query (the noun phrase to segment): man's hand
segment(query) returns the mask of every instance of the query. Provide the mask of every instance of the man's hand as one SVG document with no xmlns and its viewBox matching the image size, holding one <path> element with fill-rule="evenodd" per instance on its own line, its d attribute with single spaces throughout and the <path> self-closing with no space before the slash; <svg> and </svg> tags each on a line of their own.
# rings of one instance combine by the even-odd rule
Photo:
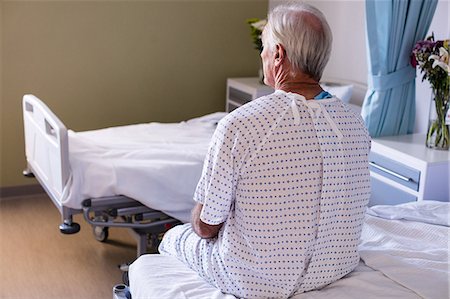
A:
<svg viewBox="0 0 450 299">
<path fill-rule="evenodd" d="M 202 238 L 206 239 L 207 238 L 213 238 L 217 236 L 219 231 L 223 224 L 223 223 L 216 225 L 211 225 L 207 224 L 202 221 L 201 222 L 200 216 L 203 206 L 202 204 L 198 203 L 197 203 L 195 207 L 192 209 L 191 216 L 191 222 L 193 229 L 196 234 Z"/>
</svg>

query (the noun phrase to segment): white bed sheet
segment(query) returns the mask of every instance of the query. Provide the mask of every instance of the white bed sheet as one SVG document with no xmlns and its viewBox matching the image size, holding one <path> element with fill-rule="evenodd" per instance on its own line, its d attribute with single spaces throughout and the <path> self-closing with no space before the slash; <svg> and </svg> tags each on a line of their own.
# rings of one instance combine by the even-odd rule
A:
<svg viewBox="0 0 450 299">
<path fill-rule="evenodd" d="M 148 254 L 142 256 L 134 263 L 130 267 L 129 277 L 130 279 L 130 288 L 133 299 L 171 299 L 175 298 L 180 299 L 236 299 L 231 295 L 222 293 L 217 289 L 207 283 L 201 278 L 197 274 L 175 258 L 156 254 Z M 363 262 L 360 262 L 356 269 L 350 274 L 336 282 L 320 290 L 295 295 L 292 299 L 324 299 L 335 298 L 358 299 L 377 299 L 381 298 L 404 299 L 415 299 L 422 298 L 413 292 L 389 279 L 380 272 L 365 266 Z"/>
<path fill-rule="evenodd" d="M 449 244 L 450 230 L 448 226 L 450 203 L 430 201 L 410 203 L 395 206 L 376 206 L 370 209 L 366 217 L 362 235 L 362 242 L 359 247 L 361 258 L 368 266 L 381 272 L 394 281 L 408 288 L 424 298 L 431 299 L 449 298 L 450 293 Z"/>
<path fill-rule="evenodd" d="M 320 290 L 296 295 L 292 299 L 346 298 L 350 299 L 395 298 L 405 299 L 428 298 L 449 298 L 449 279 L 448 240 L 450 229 L 445 225 L 449 215 L 445 213 L 450 207 L 450 203 L 430 202 L 424 203 L 412 203 L 404 205 L 376 207 L 370 208 L 364 226 L 360 250 L 362 259 L 356 269 L 348 275 L 334 283 Z M 129 275 L 131 293 L 134 299 L 157 298 L 161 299 L 178 298 L 207 299 L 230 299 L 235 297 L 224 294 L 208 284 L 195 273 L 175 258 L 154 254 L 142 256 L 131 265 Z M 406 220 L 409 216 L 407 211 L 415 210 L 415 221 Z M 435 224 L 430 224 L 429 220 L 434 218 Z M 395 221 L 389 218 L 400 218 Z M 378 214 L 382 214 L 384 218 L 380 218 Z"/>
<path fill-rule="evenodd" d="M 226 113 L 215 113 L 180 123 L 152 123 L 123 126 L 91 131 L 79 132 L 69 131 L 69 158 L 71 169 L 71 176 L 61 201 L 64 206 L 79 209 L 84 199 L 118 195 L 124 195 L 134 199 L 154 209 L 160 210 L 173 217 L 185 222 L 189 221 L 190 211 L 194 205 L 192 197 L 201 174 L 204 159 L 209 143 L 218 122 Z"/>
</svg>

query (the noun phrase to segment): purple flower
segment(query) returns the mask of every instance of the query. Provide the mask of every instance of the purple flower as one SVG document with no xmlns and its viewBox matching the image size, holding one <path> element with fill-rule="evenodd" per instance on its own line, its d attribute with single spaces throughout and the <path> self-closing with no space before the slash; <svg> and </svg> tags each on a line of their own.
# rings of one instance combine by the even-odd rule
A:
<svg viewBox="0 0 450 299">
<path fill-rule="evenodd" d="M 450 82 L 449 68 L 447 61 L 439 64 L 440 58 L 436 60 L 436 57 L 441 57 L 440 49 L 446 50 L 446 53 L 450 52 L 449 40 L 443 40 L 435 41 L 433 34 L 425 40 L 416 42 L 411 52 L 410 61 L 411 65 L 415 68 L 418 67 L 423 75 L 422 80 L 427 80 L 434 86 L 441 84 L 449 84 Z M 440 68 L 436 68 L 435 65 L 440 65 Z M 445 82 L 449 81 L 449 83 Z"/>
<path fill-rule="evenodd" d="M 415 67 L 416 69 L 416 67 L 418 64 L 416 57 L 416 55 L 414 53 L 413 51 L 413 53 L 410 57 L 410 62 L 414 69 Z"/>
</svg>

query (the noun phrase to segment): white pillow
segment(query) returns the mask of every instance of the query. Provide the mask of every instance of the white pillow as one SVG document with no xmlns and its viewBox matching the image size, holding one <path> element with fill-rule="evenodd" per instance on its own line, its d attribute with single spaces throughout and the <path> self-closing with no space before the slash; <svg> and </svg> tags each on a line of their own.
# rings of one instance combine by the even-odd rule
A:
<svg viewBox="0 0 450 299">
<path fill-rule="evenodd" d="M 349 84 L 344 84 L 329 82 L 321 82 L 320 84 L 322 88 L 323 89 L 328 92 L 332 95 L 340 99 L 345 103 L 349 103 L 350 99 L 352 95 L 353 87 L 353 85 Z"/>
</svg>

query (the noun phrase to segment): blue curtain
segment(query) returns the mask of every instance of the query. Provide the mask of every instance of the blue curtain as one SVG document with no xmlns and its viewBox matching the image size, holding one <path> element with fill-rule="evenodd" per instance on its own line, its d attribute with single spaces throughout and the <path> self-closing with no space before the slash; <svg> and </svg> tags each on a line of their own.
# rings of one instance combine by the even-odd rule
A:
<svg viewBox="0 0 450 299">
<path fill-rule="evenodd" d="M 371 137 L 407 134 L 412 133 L 414 128 L 415 114 L 415 80 L 416 72 L 410 63 L 411 52 L 416 42 L 424 39 L 429 27 L 437 5 L 438 0 L 366 0 L 366 26 L 369 76 L 368 81 L 368 89 L 362 108 L 362 115 Z"/>
</svg>

